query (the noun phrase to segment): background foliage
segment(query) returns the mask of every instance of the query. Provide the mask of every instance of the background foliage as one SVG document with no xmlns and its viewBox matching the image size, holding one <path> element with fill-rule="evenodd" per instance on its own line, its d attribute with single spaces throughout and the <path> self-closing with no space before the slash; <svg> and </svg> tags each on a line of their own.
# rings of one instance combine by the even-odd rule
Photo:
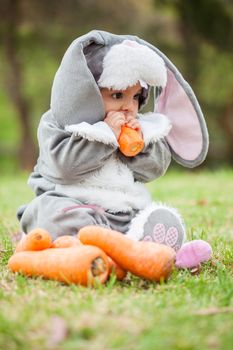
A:
<svg viewBox="0 0 233 350">
<path fill-rule="evenodd" d="M 51 87 L 54 75 L 65 51 L 71 42 L 77 37 L 93 29 L 99 29 L 121 34 L 131 34 L 139 36 L 152 43 L 165 53 L 179 69 L 195 91 L 206 118 L 210 134 L 210 148 L 206 164 L 210 167 L 216 167 L 223 164 L 233 164 L 233 67 L 232 63 L 233 51 L 232 41 L 233 37 L 233 5 L 231 0 L 142 0 L 119 0 L 115 1 L 101 0 L 58 0 L 0 0 L 0 39 L 2 43 L 0 50 L 0 171 L 14 171 L 20 168 L 31 170 L 37 156 L 36 128 L 41 115 L 49 108 Z"/>
</svg>

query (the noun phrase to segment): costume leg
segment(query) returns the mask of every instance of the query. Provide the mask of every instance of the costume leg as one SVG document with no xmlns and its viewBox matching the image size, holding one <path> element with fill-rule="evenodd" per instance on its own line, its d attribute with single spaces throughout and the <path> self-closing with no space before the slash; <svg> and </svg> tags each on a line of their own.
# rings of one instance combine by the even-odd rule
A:
<svg viewBox="0 0 233 350">
<path fill-rule="evenodd" d="M 118 231 L 124 234 L 128 231 L 132 220 L 135 216 L 138 211 L 131 210 L 133 211 L 129 212 L 119 212 L 114 214 L 109 212 L 105 212 L 106 216 L 110 223 L 110 228 L 114 230 Z"/>
<path fill-rule="evenodd" d="M 139 240 L 152 241 L 170 246 L 178 251 L 182 245 L 184 241 L 186 236 L 185 231 L 185 227 L 182 219 L 180 215 L 176 209 L 160 204 L 153 203 L 146 208 L 138 213 L 132 221 L 130 228 L 126 235 L 131 238 L 135 240 Z"/>
<path fill-rule="evenodd" d="M 152 203 L 151 205 L 138 213 L 132 221 L 129 231 L 125 234 L 130 238 L 136 240 L 141 240 L 152 241 L 170 246 L 177 251 L 176 260 L 176 267 L 181 268 L 189 268 L 197 266 L 201 263 L 210 259 L 212 254 L 212 249 L 208 242 L 201 240 L 196 240 L 183 244 L 186 237 L 184 224 L 180 215 L 176 209 L 160 204 Z"/>
<path fill-rule="evenodd" d="M 51 234 L 53 239 L 54 239 L 62 235 L 76 235 L 80 228 L 87 225 L 99 225 L 107 227 L 110 227 L 108 220 L 100 208 L 94 206 L 87 207 L 77 200 L 69 198 L 55 192 L 48 192 L 35 198 L 26 208 L 23 213 L 20 221 L 22 229 L 26 234 L 36 227 L 39 227 L 45 229 Z"/>
<path fill-rule="evenodd" d="M 99 207 L 94 205 L 86 205 L 75 199 L 67 197 L 61 194 L 51 191 L 35 198 L 29 205 L 25 206 L 19 211 L 18 216 L 23 232 L 28 233 L 33 229 L 39 227 L 47 230 L 51 234 L 53 239 L 55 239 L 59 236 L 64 235 L 76 235 L 80 228 L 89 225 L 98 225 L 113 229 L 125 233 L 128 229 L 130 222 L 135 215 L 135 213 L 110 214 Z"/>
</svg>

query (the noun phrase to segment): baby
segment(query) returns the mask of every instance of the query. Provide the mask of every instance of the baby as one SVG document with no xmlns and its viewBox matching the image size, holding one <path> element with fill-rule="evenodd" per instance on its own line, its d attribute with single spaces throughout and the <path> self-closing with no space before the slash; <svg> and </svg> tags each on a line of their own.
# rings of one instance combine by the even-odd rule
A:
<svg viewBox="0 0 233 350">
<path fill-rule="evenodd" d="M 154 203 L 144 184 L 161 176 L 166 172 L 172 157 L 182 165 L 191 167 L 199 164 L 204 160 L 208 146 L 208 136 L 203 116 L 192 90 L 169 60 L 158 50 L 139 38 L 127 36 L 119 36 L 99 31 L 92 31 L 73 42 L 65 54 L 54 80 L 51 99 L 51 109 L 42 116 L 38 130 L 38 136 L 40 153 L 37 163 L 29 179 L 29 184 L 37 196 L 30 203 L 19 208 L 18 215 L 23 231 L 27 233 L 38 226 L 49 231 L 54 239 L 64 234 L 75 235 L 85 225 L 99 225 L 119 231 L 135 240 L 150 240 L 171 246 L 177 251 L 181 248 L 186 236 L 183 221 L 176 210 L 165 205 Z M 144 149 L 135 157 L 128 157 L 120 152 L 118 141 L 123 124 L 138 131 L 144 141 Z M 154 111 L 143 114 L 138 113 L 146 103 L 151 89 L 154 89 Z"/>
</svg>

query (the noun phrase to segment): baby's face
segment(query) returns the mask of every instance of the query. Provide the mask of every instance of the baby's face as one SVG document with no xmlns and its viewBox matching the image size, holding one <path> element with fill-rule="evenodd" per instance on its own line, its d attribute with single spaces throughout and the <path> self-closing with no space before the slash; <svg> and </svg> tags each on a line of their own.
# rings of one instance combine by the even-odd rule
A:
<svg viewBox="0 0 233 350">
<path fill-rule="evenodd" d="M 108 112 L 113 111 L 120 112 L 124 113 L 126 117 L 129 116 L 133 116 L 135 119 L 137 114 L 139 106 L 139 100 L 141 93 L 142 89 L 140 83 L 138 82 L 137 84 L 131 87 L 129 87 L 125 90 L 116 90 L 105 88 L 101 88 L 100 91 L 103 99 L 105 110 L 105 114 L 106 116 Z"/>
</svg>

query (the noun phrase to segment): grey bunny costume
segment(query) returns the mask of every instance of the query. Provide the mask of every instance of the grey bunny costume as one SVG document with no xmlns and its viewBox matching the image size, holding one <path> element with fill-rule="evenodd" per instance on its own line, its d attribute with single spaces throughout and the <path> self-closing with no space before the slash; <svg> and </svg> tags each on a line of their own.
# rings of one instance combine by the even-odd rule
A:
<svg viewBox="0 0 233 350">
<path fill-rule="evenodd" d="M 208 146 L 208 135 L 204 119 L 194 93 L 174 66 L 160 51 L 148 43 L 134 36 L 122 36 L 100 31 L 92 31 L 75 40 L 66 51 L 53 83 L 51 98 L 51 107 L 42 117 L 38 129 L 39 157 L 33 172 L 29 178 L 28 183 L 36 195 L 32 202 L 19 208 L 18 215 L 22 229 L 26 233 L 36 227 L 47 229 L 54 239 L 65 234 L 76 235 L 80 228 L 87 225 L 100 225 L 120 231 L 133 239 L 141 239 L 147 230 L 149 235 L 148 219 L 155 210 L 159 209 L 155 216 L 161 226 L 161 220 L 166 227 L 178 227 L 182 232 L 181 245 L 185 237 L 184 224 L 175 209 L 153 203 L 148 192 L 143 184 L 161 176 L 166 172 L 172 157 L 181 164 L 188 167 L 195 167 L 205 159 Z M 145 144 L 143 151 L 133 158 L 126 157 L 118 150 L 118 143 L 112 131 L 104 121 L 104 107 L 97 81 L 99 77 L 95 77 L 87 63 L 89 52 L 98 46 L 104 49 L 104 56 L 114 45 L 121 44 L 124 40 L 130 40 L 153 50 L 165 63 L 167 74 L 167 83 L 161 93 L 161 84 L 154 86 L 154 112 L 138 115 L 142 130 Z"/>
</svg>

